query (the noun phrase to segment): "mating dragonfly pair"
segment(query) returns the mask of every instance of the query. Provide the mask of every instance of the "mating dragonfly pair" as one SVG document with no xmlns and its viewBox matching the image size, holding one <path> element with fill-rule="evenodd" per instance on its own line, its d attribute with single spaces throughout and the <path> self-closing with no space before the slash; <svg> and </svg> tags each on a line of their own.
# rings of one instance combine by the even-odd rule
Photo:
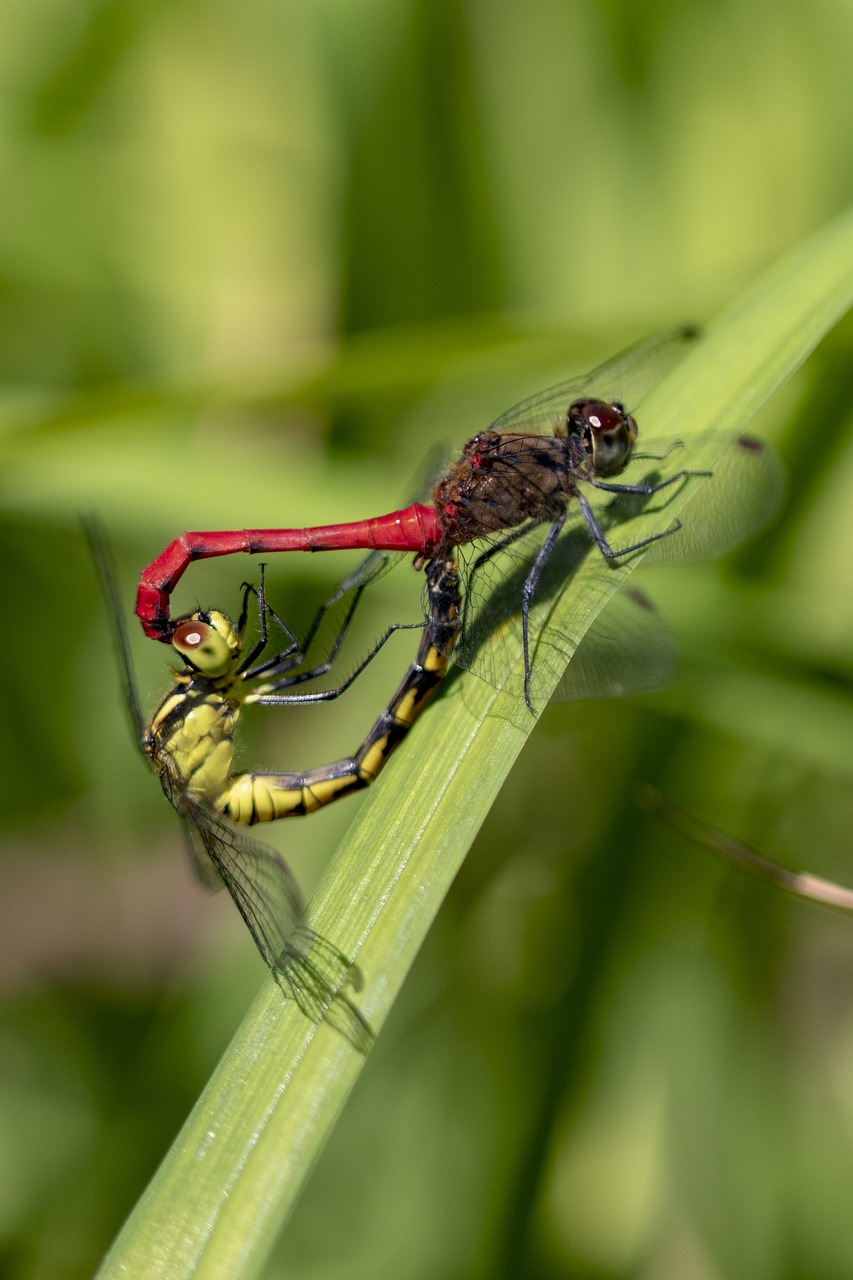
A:
<svg viewBox="0 0 853 1280">
<path fill-rule="evenodd" d="M 147 726 L 142 719 L 127 656 L 124 669 L 138 741 L 185 825 L 203 878 L 225 883 L 279 985 L 314 1021 L 327 1020 L 361 1048 L 369 1042 L 371 1030 L 347 992 L 359 975 L 335 946 L 309 929 L 297 885 L 281 857 L 236 827 L 310 812 L 371 784 L 434 694 L 452 659 L 492 679 L 501 679 L 499 647 L 519 619 L 524 703 L 534 711 L 534 675 L 540 649 L 530 621 L 534 602 L 566 590 L 590 543 L 563 529 L 576 509 L 605 561 L 618 562 L 664 540 L 673 546 L 680 521 L 614 549 L 608 529 L 626 518 L 618 503 L 644 504 L 673 487 L 703 483 L 712 472 L 683 467 L 666 476 L 656 469 L 630 484 L 614 480 L 632 462 L 664 463 L 673 449 L 640 454 L 635 409 L 666 366 L 680 359 L 696 333 L 684 329 L 625 353 L 591 373 L 525 400 L 471 440 L 434 489 L 431 506 L 418 503 L 383 517 L 347 524 L 311 528 L 183 534 L 141 574 L 136 610 L 147 636 L 170 643 L 185 667 Z M 395 631 L 406 625 L 423 627 L 418 652 L 397 691 L 353 756 L 305 772 L 231 773 L 236 726 L 243 705 L 279 706 L 327 701 L 342 695 Z M 192 560 L 242 551 L 254 554 L 336 548 L 369 549 L 371 556 L 322 608 L 302 645 L 266 600 L 263 571 L 258 590 L 244 585 L 242 609 L 236 624 L 223 613 L 198 611 L 174 622 L 169 615 L 170 594 Z M 666 632 L 642 596 L 622 592 L 622 619 L 605 631 L 589 630 L 556 693 L 559 697 L 601 696 L 665 684 L 672 660 Z M 350 676 L 336 688 L 313 693 L 297 689 L 332 669 L 362 595 L 393 552 L 410 552 L 425 573 L 424 623 L 391 626 Z M 742 439 L 733 446 L 744 492 L 759 485 L 768 460 L 760 445 Z M 123 653 L 127 654 L 126 636 L 105 552 L 92 535 L 103 582 L 111 595 Z M 309 656 L 324 621 L 333 611 L 340 620 L 328 651 L 316 662 Z M 245 637 L 253 594 L 257 601 L 261 637 L 246 651 Z M 747 500 L 739 530 L 726 521 L 729 544 L 751 523 Z M 265 658 L 272 627 L 285 639 L 282 649 Z M 559 637 L 565 660 L 578 645 Z M 605 510 L 594 505 L 599 493 L 612 496 Z"/>
</svg>

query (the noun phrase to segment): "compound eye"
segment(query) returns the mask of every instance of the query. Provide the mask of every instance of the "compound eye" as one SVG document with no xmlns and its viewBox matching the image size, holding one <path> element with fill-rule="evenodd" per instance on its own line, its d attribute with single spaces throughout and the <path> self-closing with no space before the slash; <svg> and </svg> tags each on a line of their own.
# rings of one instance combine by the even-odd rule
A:
<svg viewBox="0 0 853 1280">
<path fill-rule="evenodd" d="M 611 432 L 623 426 L 625 417 L 620 405 L 593 401 L 586 407 L 584 416 L 591 429 L 596 432 Z"/>
<path fill-rule="evenodd" d="M 580 415 L 589 433 L 594 471 L 601 477 L 612 476 L 621 471 L 629 460 L 637 435 L 637 423 L 620 402 L 609 403 L 596 400 L 589 400 L 578 405 Z"/>
<path fill-rule="evenodd" d="M 208 623 L 195 619 L 188 619 L 176 626 L 172 639 L 172 645 L 188 664 L 207 676 L 215 677 L 225 674 L 230 664 L 232 654 L 224 638 Z"/>
</svg>

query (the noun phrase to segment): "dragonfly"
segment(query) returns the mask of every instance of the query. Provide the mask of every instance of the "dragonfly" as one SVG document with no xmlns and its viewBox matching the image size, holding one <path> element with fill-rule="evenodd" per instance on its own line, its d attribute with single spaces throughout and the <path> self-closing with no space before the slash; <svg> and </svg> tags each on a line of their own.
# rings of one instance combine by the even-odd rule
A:
<svg viewBox="0 0 853 1280">
<path fill-rule="evenodd" d="M 597 548 L 608 561 L 626 557 L 678 531 L 679 523 L 618 548 L 612 546 L 585 490 L 645 499 L 706 472 L 681 469 L 670 475 L 629 484 L 615 481 L 632 458 L 658 457 L 636 453 L 637 421 L 625 404 L 639 402 L 667 365 L 682 357 L 699 332 L 690 325 L 635 347 L 587 374 L 551 388 L 519 403 L 466 443 L 459 458 L 436 483 L 430 506 L 418 502 L 386 515 L 349 523 L 290 529 L 187 532 L 170 544 L 141 574 L 135 610 L 148 637 L 168 641 L 174 628 L 168 612 L 171 593 L 192 560 L 229 554 L 364 548 L 414 553 L 418 566 L 446 558 L 459 548 L 479 547 L 468 568 L 465 608 L 470 610 L 474 596 L 473 583 L 497 554 L 527 540 L 531 531 L 547 528 L 547 535 L 529 556 L 521 591 L 521 622 L 524 663 L 524 698 L 531 712 L 530 607 L 572 508 L 577 506 Z"/>
<path fill-rule="evenodd" d="M 436 691 L 447 665 L 459 625 L 458 577 L 454 561 L 432 563 L 427 575 L 429 612 L 426 623 L 392 624 L 348 678 L 334 689 L 293 693 L 293 688 L 327 673 L 335 662 L 363 590 L 383 568 L 384 556 L 371 555 L 320 610 L 303 647 L 266 600 L 263 572 L 258 590 L 244 583 L 241 613 L 236 622 L 218 610 L 199 610 L 176 621 L 170 643 L 184 666 L 147 723 L 142 714 L 115 575 L 101 527 L 90 519 L 85 528 L 110 613 L 135 742 L 182 821 L 197 872 L 208 888 L 226 887 L 279 987 L 314 1022 L 326 1020 L 363 1053 L 372 1042 L 373 1032 L 347 991 L 362 987 L 358 968 L 333 943 L 310 928 L 299 886 L 281 855 L 239 829 L 243 826 L 310 813 L 372 783 Z M 345 692 L 396 631 L 413 626 L 423 630 L 417 657 L 354 755 L 304 772 L 232 772 L 234 738 L 242 708 L 247 705 L 279 706 L 330 701 Z M 344 615 L 327 658 L 311 667 L 305 656 L 325 617 L 334 606 L 342 606 Z M 261 636 L 249 647 L 246 640 L 250 600 L 255 596 Z M 272 624 L 285 636 L 285 648 L 264 659 Z"/>
</svg>

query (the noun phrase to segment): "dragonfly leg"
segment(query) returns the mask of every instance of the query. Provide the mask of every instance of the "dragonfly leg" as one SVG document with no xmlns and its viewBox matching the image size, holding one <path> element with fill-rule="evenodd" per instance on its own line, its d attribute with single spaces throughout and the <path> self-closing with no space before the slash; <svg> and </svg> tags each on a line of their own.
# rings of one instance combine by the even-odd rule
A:
<svg viewBox="0 0 853 1280">
<path fill-rule="evenodd" d="M 627 546 L 615 549 L 609 544 L 594 512 L 583 494 L 579 491 L 577 495 L 586 524 L 597 546 L 606 559 L 611 560 L 617 559 L 634 552 L 663 538 L 672 535 L 681 528 L 681 522 L 677 520 L 667 529 L 652 535 Z"/>
<path fill-rule="evenodd" d="M 299 665 L 308 651 L 328 611 L 341 601 L 348 591 L 353 591 L 353 597 L 334 639 L 328 656 L 323 662 L 293 678 L 288 683 L 299 683 L 319 677 L 329 671 L 336 661 L 365 588 L 376 575 L 369 570 L 374 563 L 382 566 L 387 558 L 372 555 L 358 568 L 318 610 L 308 630 L 305 641 L 299 651 L 294 640 L 297 656 L 291 658 L 289 650 L 284 653 L 282 663 L 275 657 L 246 672 L 246 678 L 254 678 L 261 675 L 277 675 L 280 670 L 290 670 Z M 275 612 L 267 605 L 267 609 L 288 634 L 292 634 Z M 243 663 L 241 671 L 250 664 Z"/>
<path fill-rule="evenodd" d="M 430 643 L 425 643 L 391 701 L 376 721 L 353 756 L 301 773 L 247 773 L 231 776 L 217 803 L 219 809 L 233 821 L 247 825 L 310 813 L 347 795 L 367 787 L 374 781 L 435 691 L 446 670 L 449 653 L 441 653 Z M 324 695 L 307 695 L 304 700 L 316 700 Z"/>
<path fill-rule="evenodd" d="M 247 773 L 230 777 L 217 803 L 219 809 L 234 821 L 248 824 L 308 813 L 368 786 L 376 778 L 434 694 L 444 675 L 460 628 L 458 569 L 454 559 L 432 561 L 427 571 L 429 606 L 427 622 L 417 655 L 387 707 L 382 712 L 353 756 L 301 773 Z M 336 695 L 334 690 L 327 694 L 307 695 L 304 700 L 313 701 Z M 391 627 L 374 651 L 377 651 L 392 632 L 402 627 Z M 263 703 L 268 700 L 262 695 L 255 700 Z M 273 694 L 268 701 L 276 703 Z"/>
<path fill-rule="evenodd" d="M 524 585 L 522 596 L 522 631 L 524 666 L 524 699 L 529 711 L 535 713 L 530 694 L 530 684 L 531 670 L 529 648 L 529 610 L 531 601 L 548 559 L 552 552 L 567 518 L 565 509 L 552 524 L 547 536 L 535 559 Z"/>
<path fill-rule="evenodd" d="M 683 470 L 654 485 L 645 484 L 631 485 L 604 482 L 593 478 L 587 478 L 589 483 L 598 489 L 613 493 L 636 494 L 648 496 L 659 492 L 684 479 L 692 477 L 708 477 L 712 475 L 712 471 L 702 470 Z"/>
<path fill-rule="evenodd" d="M 632 463 L 643 460 L 665 461 L 673 452 L 684 447 L 684 441 L 680 440 L 673 440 L 666 448 L 664 452 L 660 454 L 656 454 L 645 452 L 634 451 L 631 456 Z"/>
<path fill-rule="evenodd" d="M 249 598 L 252 594 L 256 594 L 253 584 L 246 582 L 242 582 L 241 587 L 243 594 L 241 610 L 237 624 L 237 631 L 241 638 L 243 637 L 248 620 L 248 604 Z"/>
<path fill-rule="evenodd" d="M 268 633 L 267 618 L 272 617 L 289 641 L 287 647 L 261 665 L 260 670 L 266 670 L 271 667 L 280 668 L 286 665 L 297 666 L 302 659 L 297 639 L 293 632 L 267 602 L 265 591 L 265 564 L 260 565 L 260 587 L 256 590 L 252 584 L 243 583 L 244 594 L 243 603 L 237 629 L 242 638 L 248 619 L 248 599 L 251 593 L 257 596 L 259 613 L 260 637 L 238 667 L 237 674 L 242 675 L 248 673 L 254 661 L 264 650 L 268 643 Z"/>
<path fill-rule="evenodd" d="M 307 651 L 318 632 L 324 618 L 330 609 L 341 601 L 348 592 L 354 591 L 356 602 L 360 599 L 361 591 L 380 575 L 389 562 L 389 557 L 385 554 L 373 551 L 356 569 L 349 577 L 340 583 L 332 596 L 318 609 L 306 635 L 304 649 Z M 348 620 L 353 615 L 349 613 Z"/>
<path fill-rule="evenodd" d="M 254 679 L 262 675 L 274 676 L 300 665 L 310 643 L 309 638 L 301 648 L 295 639 L 293 646 L 250 669 L 251 663 L 266 646 L 266 614 L 270 613 L 281 626 L 286 626 L 265 600 L 259 599 L 262 633 L 262 639 L 255 645 L 249 658 L 241 664 L 240 671 L 246 679 Z M 298 683 L 315 678 L 327 672 L 335 662 L 361 595 L 359 589 L 335 638 L 329 657 L 315 667 L 292 677 L 287 677 L 284 683 Z"/>
<path fill-rule="evenodd" d="M 304 694 L 281 694 L 278 690 L 289 688 L 326 673 L 333 664 L 337 649 L 331 660 L 309 671 L 292 673 L 265 685 L 245 698 L 245 702 L 260 705 L 279 705 L 322 702 L 334 700 L 347 690 L 377 655 L 393 634 L 400 630 L 421 629 L 427 624 L 423 621 L 409 624 L 398 623 L 390 625 L 372 648 L 341 685 L 333 689 Z"/>
</svg>

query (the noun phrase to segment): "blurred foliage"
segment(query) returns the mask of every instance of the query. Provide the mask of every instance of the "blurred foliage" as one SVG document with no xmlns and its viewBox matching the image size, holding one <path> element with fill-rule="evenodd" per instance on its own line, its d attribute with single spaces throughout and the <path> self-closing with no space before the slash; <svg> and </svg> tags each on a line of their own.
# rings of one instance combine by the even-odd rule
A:
<svg viewBox="0 0 853 1280">
<path fill-rule="evenodd" d="M 181 528 L 328 522 L 383 510 L 409 499 L 433 445 L 460 442 L 521 394 L 596 362 L 639 334 L 710 313 L 853 195 L 852 9 L 836 3 L 574 1 L 318 0 L 314 3 L 7 0 L 0 15 L 0 157 L 5 214 L 0 222 L 0 535 L 15 669 L 6 680 L 0 1046 L 0 1274 L 13 1280 L 88 1277 L 173 1136 L 260 980 L 260 965 L 228 901 L 204 898 L 183 862 L 174 817 L 128 745 L 100 602 L 77 529 L 77 512 L 97 508 L 113 532 L 129 603 L 139 569 Z M 853 936 L 848 921 L 778 897 L 692 852 L 633 808 L 633 786 L 648 779 L 696 812 L 790 864 L 849 880 L 853 645 L 851 324 L 845 321 L 755 427 L 783 452 L 792 482 L 778 525 L 722 564 L 649 572 L 645 584 L 678 631 L 685 662 L 678 683 L 660 698 L 550 710 L 488 821 L 267 1273 L 272 1277 L 523 1276 L 668 1280 L 846 1279 L 853 1245 Z M 293 713 L 285 731 L 259 712 L 244 755 L 259 763 L 308 766 L 355 746 L 410 655 L 403 642 L 339 707 Z M 347 561 L 320 557 L 275 567 L 274 598 L 286 618 L 305 616 Z M 308 885 L 353 813 L 345 804 L 275 834 Z M 198 565 L 178 600 L 233 605 L 246 564 Z M 417 582 L 401 568 L 376 587 L 367 635 L 417 599 Z M 150 704 L 166 681 L 162 652 L 138 642 L 143 694 Z"/>
</svg>

